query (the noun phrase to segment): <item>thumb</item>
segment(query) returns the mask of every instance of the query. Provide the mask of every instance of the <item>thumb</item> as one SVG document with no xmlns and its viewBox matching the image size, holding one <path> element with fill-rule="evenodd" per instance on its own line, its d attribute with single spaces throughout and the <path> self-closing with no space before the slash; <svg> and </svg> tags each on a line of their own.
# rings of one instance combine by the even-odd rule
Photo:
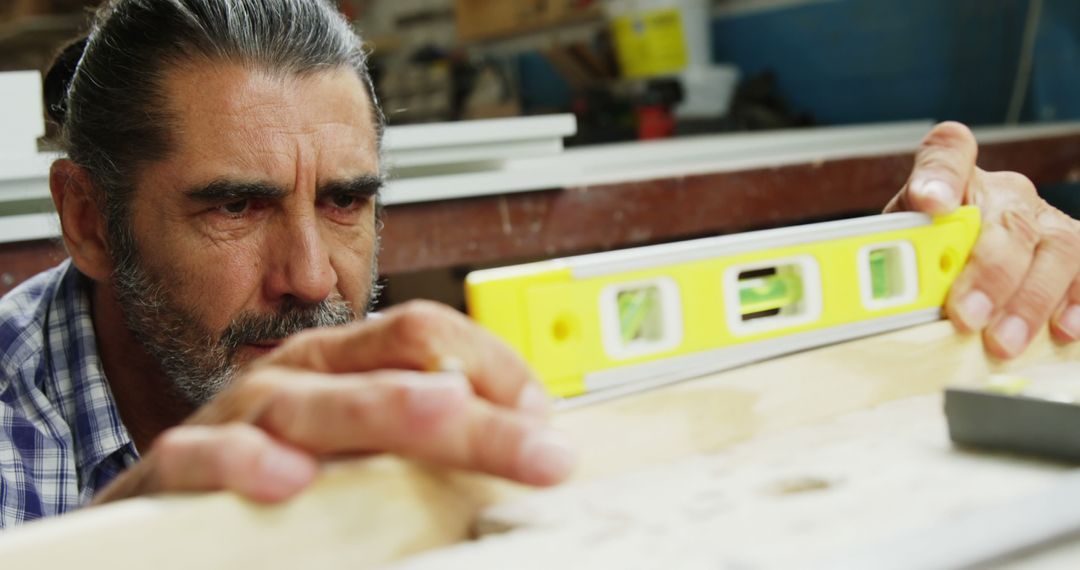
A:
<svg viewBox="0 0 1080 570">
<path fill-rule="evenodd" d="M 964 203 L 968 188 L 976 174 L 977 145 L 974 136 L 966 126 L 953 122 L 946 122 L 938 125 L 927 135 L 916 154 L 913 172 L 907 184 L 886 207 L 885 212 L 909 211 L 926 213 L 935 215 L 948 214 Z"/>
</svg>

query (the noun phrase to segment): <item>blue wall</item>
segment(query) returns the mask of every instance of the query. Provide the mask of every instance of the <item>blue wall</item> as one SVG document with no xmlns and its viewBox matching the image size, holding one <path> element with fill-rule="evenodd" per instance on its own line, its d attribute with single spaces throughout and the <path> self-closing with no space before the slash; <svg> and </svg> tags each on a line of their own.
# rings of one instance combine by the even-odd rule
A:
<svg viewBox="0 0 1080 570">
<path fill-rule="evenodd" d="M 713 21 L 713 59 L 738 64 L 746 77 L 768 70 L 775 71 L 779 91 L 795 112 L 811 114 L 820 124 L 835 124 L 913 119 L 954 119 L 973 124 L 994 124 L 1005 120 L 1016 74 L 1029 0 L 837 0 L 722 18 Z M 1023 120 L 1080 119 L 1080 0 L 1044 0 Z M 517 61 L 526 109 L 565 107 L 570 102 L 570 88 L 537 52 L 522 55 Z"/>
<path fill-rule="evenodd" d="M 526 112 L 544 112 L 553 109 L 564 109 L 570 106 L 573 95 L 571 87 L 540 52 L 525 52 L 516 58 L 517 69 L 522 106 Z"/>
<path fill-rule="evenodd" d="M 956 119 L 972 123 L 1001 122 L 1005 118 L 1020 48 L 1027 0 L 840 0 L 805 6 L 720 19 L 713 26 L 714 59 L 738 64 L 746 76 L 773 69 L 782 94 L 796 111 L 811 112 L 820 123 L 844 123 L 921 118 Z"/>
<path fill-rule="evenodd" d="M 1047 0 L 1040 23 L 1040 31 L 1037 39 L 1029 99 L 1030 103 L 1029 110 L 1034 117 L 1040 120 L 1071 119 L 1080 118 L 1080 3 L 1076 0 Z"/>
</svg>

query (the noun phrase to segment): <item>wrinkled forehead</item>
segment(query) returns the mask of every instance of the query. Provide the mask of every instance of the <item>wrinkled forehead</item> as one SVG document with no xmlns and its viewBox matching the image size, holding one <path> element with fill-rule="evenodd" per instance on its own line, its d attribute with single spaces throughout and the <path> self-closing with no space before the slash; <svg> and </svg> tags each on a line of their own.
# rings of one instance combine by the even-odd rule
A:
<svg viewBox="0 0 1080 570">
<path fill-rule="evenodd" d="M 362 81 L 352 68 L 341 67 L 299 74 L 273 73 L 247 66 L 226 63 L 210 65 L 181 65 L 167 72 L 162 82 L 162 95 L 169 127 L 171 152 L 165 162 L 184 169 L 184 178 L 211 178 L 225 176 L 256 179 L 267 177 L 287 178 L 300 168 L 316 169 L 318 177 L 351 177 L 379 172 L 379 129 L 373 104 Z"/>
</svg>

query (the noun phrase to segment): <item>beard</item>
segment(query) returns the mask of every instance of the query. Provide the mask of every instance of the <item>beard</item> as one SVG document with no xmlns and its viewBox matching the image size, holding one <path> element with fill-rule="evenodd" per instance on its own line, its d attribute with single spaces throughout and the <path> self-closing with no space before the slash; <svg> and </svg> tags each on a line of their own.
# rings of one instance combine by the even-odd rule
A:
<svg viewBox="0 0 1080 570">
<path fill-rule="evenodd" d="M 376 265 L 373 261 L 372 281 L 368 304 L 358 316 L 348 301 L 336 294 L 316 304 L 285 303 L 274 313 L 264 314 L 248 311 L 235 316 L 220 334 L 216 334 L 202 323 L 193 311 L 177 300 L 167 284 L 176 281 L 155 277 L 144 266 L 132 246 L 124 255 L 114 255 L 117 264 L 111 280 L 127 326 L 146 352 L 158 362 L 176 396 L 195 406 L 200 406 L 211 400 L 233 380 L 244 363 L 239 361 L 240 349 L 246 345 L 280 340 L 306 329 L 342 325 L 363 317 L 371 309 L 379 290 Z"/>
</svg>

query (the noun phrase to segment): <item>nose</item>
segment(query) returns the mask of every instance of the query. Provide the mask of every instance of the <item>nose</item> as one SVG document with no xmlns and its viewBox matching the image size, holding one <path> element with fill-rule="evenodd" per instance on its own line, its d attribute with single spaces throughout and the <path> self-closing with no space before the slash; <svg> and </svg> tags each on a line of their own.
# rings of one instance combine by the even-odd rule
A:
<svg viewBox="0 0 1080 570">
<path fill-rule="evenodd" d="M 279 233 L 278 239 L 273 240 L 266 255 L 272 258 L 270 275 L 267 280 L 267 294 L 273 302 L 290 299 L 303 304 L 316 304 L 330 296 L 337 283 L 337 275 L 331 264 L 328 250 L 321 234 L 318 222 L 314 215 L 296 215 L 286 222 Z"/>
</svg>

